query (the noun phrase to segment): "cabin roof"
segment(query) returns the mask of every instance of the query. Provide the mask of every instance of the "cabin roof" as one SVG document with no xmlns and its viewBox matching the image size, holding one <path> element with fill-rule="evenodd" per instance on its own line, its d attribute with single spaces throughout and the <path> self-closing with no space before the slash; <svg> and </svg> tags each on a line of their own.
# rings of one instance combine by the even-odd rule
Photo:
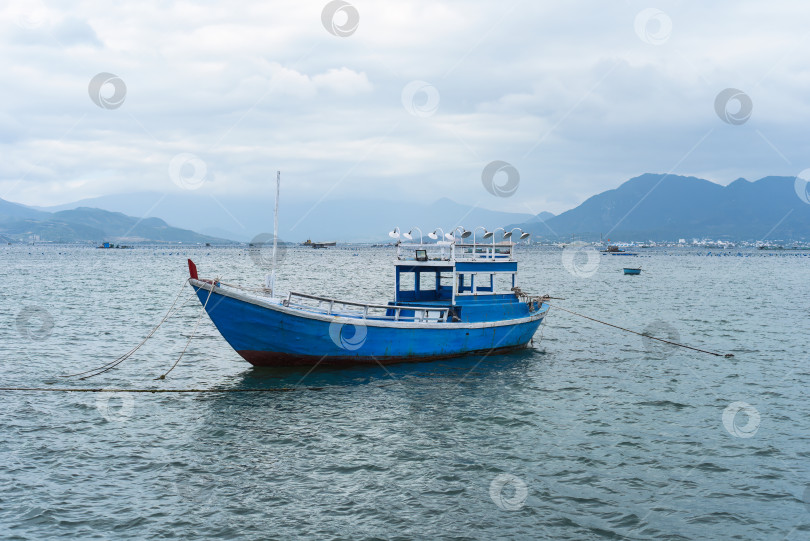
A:
<svg viewBox="0 0 810 541">
<path fill-rule="evenodd" d="M 397 258 L 394 265 L 401 266 L 428 267 L 452 267 L 461 262 L 470 263 L 492 264 L 507 262 L 514 262 L 514 243 L 463 243 L 405 244 L 401 243 L 397 245 Z"/>
</svg>

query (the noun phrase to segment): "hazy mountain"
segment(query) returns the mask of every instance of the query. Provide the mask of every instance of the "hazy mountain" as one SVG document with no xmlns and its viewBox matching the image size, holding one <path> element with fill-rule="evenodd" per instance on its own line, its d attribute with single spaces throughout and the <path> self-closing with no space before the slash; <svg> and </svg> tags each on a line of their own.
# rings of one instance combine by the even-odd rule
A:
<svg viewBox="0 0 810 541">
<path fill-rule="evenodd" d="M 470 228 L 482 226 L 492 229 L 508 223 L 528 221 L 540 219 L 530 214 L 502 212 L 459 204 L 445 197 L 427 205 L 375 199 L 327 199 L 319 203 L 315 200 L 304 201 L 284 199 L 283 185 L 279 215 L 279 237 L 287 241 L 302 241 L 308 238 L 321 241 L 376 241 L 388 239 L 387 232 L 397 227 L 406 232 L 415 226 L 421 227 L 425 236 L 437 226 L 447 231 L 458 225 Z M 171 194 L 147 193 L 105 196 L 50 208 L 46 210 L 62 210 L 85 205 L 137 216 L 160 216 L 175 226 L 187 228 L 207 234 L 244 241 L 248 241 L 261 233 L 273 232 L 273 193 L 269 191 L 252 197 L 216 197 L 195 193 L 175 193 Z M 550 213 L 541 213 L 541 218 L 547 218 Z"/>
<path fill-rule="evenodd" d="M 156 218 L 141 219 L 114 212 L 86 207 L 52 213 L 35 210 L 13 203 L 0 200 L 0 235 L 7 242 L 11 240 L 26 241 L 36 235 L 41 241 L 62 242 L 147 242 L 220 243 L 228 241 L 169 226 L 163 220 Z"/>
<path fill-rule="evenodd" d="M 544 222 L 556 216 L 553 213 L 545 211 L 538 214 L 531 219 L 526 222 L 531 223 L 536 221 L 539 222 Z"/>
<path fill-rule="evenodd" d="M 10 202 L 0 199 L 0 223 L 10 221 L 26 219 L 43 219 L 48 217 L 49 213 L 38 210 L 22 205 Z"/>
<path fill-rule="evenodd" d="M 791 239 L 798 240 L 810 238 L 810 206 L 798 198 L 794 189 L 795 177 L 765 177 L 755 182 L 739 179 L 725 187 L 703 179 L 673 175 L 645 174 L 627 181 L 617 188 L 593 196 L 577 207 L 548 220 L 542 225 L 527 223 L 520 225 L 540 237 L 565 239 L 572 237 L 598 239 L 600 233 L 614 240 L 671 240 L 680 238 L 707 237 L 735 240 Z"/>
</svg>

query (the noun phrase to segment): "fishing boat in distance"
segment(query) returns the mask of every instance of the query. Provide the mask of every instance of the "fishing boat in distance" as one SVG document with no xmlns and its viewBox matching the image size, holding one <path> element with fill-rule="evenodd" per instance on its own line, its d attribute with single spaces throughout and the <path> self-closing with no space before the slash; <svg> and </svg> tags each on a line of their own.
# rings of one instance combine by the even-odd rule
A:
<svg viewBox="0 0 810 541">
<path fill-rule="evenodd" d="M 310 239 L 308 239 L 301 245 L 311 247 L 315 249 L 318 249 L 336 246 L 336 241 L 320 242 L 314 242 Z"/>
<path fill-rule="evenodd" d="M 639 267 L 637 268 L 623 268 L 623 273 L 626 275 L 640 275 L 641 273 L 641 268 Z"/>
<path fill-rule="evenodd" d="M 629 252 L 621 249 L 615 245 L 608 245 L 606 249 L 601 251 L 603 254 L 621 256 L 634 256 L 638 255 L 637 253 Z"/>
<path fill-rule="evenodd" d="M 513 243 L 494 244 L 494 232 L 485 231 L 484 239 L 493 238 L 493 243 L 465 242 L 471 233 L 461 228 L 438 237 L 436 229 L 430 236 L 440 242 L 402 244 L 398 228 L 389 234 L 397 239 L 396 258 L 393 263 L 394 299 L 384 305 L 292 292 L 279 299 L 270 288 L 252 290 L 224 283 L 220 279 L 200 279 L 195 264 L 189 259 L 189 280 L 205 310 L 223 337 L 238 354 L 255 366 L 274 366 L 396 363 L 509 352 L 526 348 L 549 310 L 547 298 L 523 293 L 517 284 L 518 264 Z M 504 241 L 511 239 L 512 231 L 503 234 Z"/>
<path fill-rule="evenodd" d="M 105 241 L 100 245 L 95 248 L 100 249 L 132 249 L 133 247 L 132 246 L 117 244 Z"/>
</svg>

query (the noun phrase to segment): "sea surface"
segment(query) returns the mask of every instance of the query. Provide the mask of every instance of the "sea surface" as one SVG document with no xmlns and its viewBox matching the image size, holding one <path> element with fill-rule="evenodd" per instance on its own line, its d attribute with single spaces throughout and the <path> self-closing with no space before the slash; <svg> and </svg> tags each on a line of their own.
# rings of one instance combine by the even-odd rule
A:
<svg viewBox="0 0 810 541">
<path fill-rule="evenodd" d="M 100 250 L 85 246 L 0 246 L 0 357 L 3 389 L 110 389 L 127 392 L 0 391 L 0 539 L 498 539 L 810 539 L 810 363 L 810 258 L 807 253 L 679 248 L 639 250 L 639 257 L 608 256 L 580 248 L 518 247 L 522 290 L 562 298 L 551 304 L 625 327 L 734 357 L 715 356 L 659 343 L 553 308 L 527 351 L 507 356 L 472 357 L 439 362 L 335 369 L 257 369 L 242 360 L 219 335 L 185 283 L 188 256 L 196 261 L 201 275 L 247 286 L 262 284 L 268 257 L 242 247 Z M 341 247 L 321 250 L 290 246 L 283 252 L 277 282 L 279 289 L 385 303 L 392 293 L 394 251 L 389 247 Z M 176 296 L 183 305 L 143 346 L 117 368 L 87 380 L 59 377 L 104 365 L 137 346 L 166 313 Z M 268 389 L 264 392 L 141 393 L 149 389 Z M 623 276 L 621 268 L 642 265 L 641 276 Z M 155 380 L 176 362 L 188 342 L 186 354 L 164 380 Z"/>
</svg>

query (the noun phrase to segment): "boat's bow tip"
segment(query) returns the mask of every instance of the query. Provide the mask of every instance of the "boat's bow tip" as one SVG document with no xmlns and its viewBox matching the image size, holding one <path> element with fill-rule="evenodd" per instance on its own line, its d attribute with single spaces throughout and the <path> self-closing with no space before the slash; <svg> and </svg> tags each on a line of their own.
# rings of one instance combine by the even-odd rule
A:
<svg viewBox="0 0 810 541">
<path fill-rule="evenodd" d="M 198 278 L 197 268 L 194 262 L 189 258 L 187 261 L 188 263 L 189 272 L 191 280 L 192 279 L 197 280 Z"/>
</svg>

